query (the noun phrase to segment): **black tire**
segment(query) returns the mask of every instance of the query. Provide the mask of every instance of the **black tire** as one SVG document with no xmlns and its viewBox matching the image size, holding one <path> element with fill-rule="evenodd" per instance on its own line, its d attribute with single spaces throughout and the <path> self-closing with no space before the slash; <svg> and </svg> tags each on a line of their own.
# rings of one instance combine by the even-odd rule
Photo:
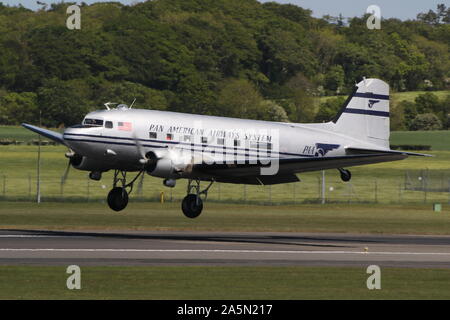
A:
<svg viewBox="0 0 450 320">
<path fill-rule="evenodd" d="M 111 209 L 115 211 L 120 211 L 126 208 L 126 207 L 128 203 L 128 193 L 121 187 L 114 187 L 109 193 L 107 199 L 108 204 Z"/>
<path fill-rule="evenodd" d="M 340 172 L 342 181 L 347 182 L 351 180 L 351 172 L 348 170 L 343 170 Z"/>
<path fill-rule="evenodd" d="M 192 219 L 197 217 L 201 214 L 203 207 L 203 202 L 197 195 L 193 194 L 189 194 L 183 199 L 182 204 L 182 210 L 185 216 Z"/>
</svg>

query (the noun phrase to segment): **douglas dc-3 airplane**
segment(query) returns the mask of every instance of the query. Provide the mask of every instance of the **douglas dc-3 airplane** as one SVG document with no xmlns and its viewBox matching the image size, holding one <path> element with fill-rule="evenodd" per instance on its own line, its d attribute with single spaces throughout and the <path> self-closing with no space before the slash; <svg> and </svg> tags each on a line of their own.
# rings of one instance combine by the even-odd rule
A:
<svg viewBox="0 0 450 320">
<path fill-rule="evenodd" d="M 421 154 L 390 150 L 389 141 L 389 85 L 379 79 L 363 79 L 355 88 L 334 120 L 326 123 L 302 124 L 261 121 L 150 110 L 134 109 L 122 104 L 112 109 L 107 102 L 106 109 L 87 114 L 81 125 L 69 127 L 62 134 L 23 123 L 24 127 L 68 147 L 69 166 L 90 172 L 89 177 L 94 180 L 100 180 L 103 172 L 114 170 L 113 187 L 107 198 L 109 207 L 116 211 L 124 210 L 128 203 L 128 196 L 137 178 L 145 172 L 153 176 L 163 178 L 165 186 L 174 187 L 178 179 L 188 179 L 187 194 L 182 203 L 182 211 L 188 218 L 195 218 L 200 214 L 209 189 L 214 181 L 227 183 L 269 185 L 300 181 L 296 173 L 337 168 L 343 181 L 349 181 L 352 175 L 345 167 L 377 163 L 404 159 L 410 155 L 425 156 Z M 137 172 L 135 177 L 127 182 L 126 172 Z M 199 187 L 201 181 L 210 183 L 204 190 Z"/>
</svg>

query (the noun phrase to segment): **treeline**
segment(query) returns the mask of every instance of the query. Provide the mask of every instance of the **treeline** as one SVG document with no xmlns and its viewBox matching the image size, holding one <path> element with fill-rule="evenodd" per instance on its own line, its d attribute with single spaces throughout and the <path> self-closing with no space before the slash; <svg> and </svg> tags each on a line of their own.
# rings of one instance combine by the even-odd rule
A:
<svg viewBox="0 0 450 320">
<path fill-rule="evenodd" d="M 396 99 L 391 94 L 390 109 L 390 118 L 391 130 L 396 130 L 400 131 L 407 130 L 413 131 L 422 130 L 446 130 L 450 129 L 450 119 L 449 115 L 450 109 L 450 93 L 445 97 L 440 98 L 435 94 L 431 92 L 427 92 L 419 95 L 413 101 Z M 335 116 L 345 102 L 346 97 L 336 97 L 328 99 L 324 102 L 320 103 L 319 109 L 315 117 L 315 122 L 321 122 L 328 121 Z"/>
<path fill-rule="evenodd" d="M 105 102 L 131 103 L 136 97 L 136 107 L 186 112 L 281 121 L 305 122 L 330 120 L 339 101 L 335 99 L 319 106 L 316 97 L 349 93 L 354 85 L 365 76 L 381 78 L 389 83 L 392 90 L 399 91 L 449 89 L 450 83 L 450 10 L 441 4 L 435 11 L 419 14 L 417 20 L 384 19 L 379 30 L 367 30 L 366 16 L 352 18 L 348 24 L 334 17 L 313 18 L 310 11 L 296 6 L 273 3 L 260 3 L 254 0 L 155 0 L 128 6 L 113 2 L 81 6 L 81 30 L 68 30 L 66 24 L 68 3 L 59 3 L 35 12 L 19 7 L 0 6 L 0 124 L 36 123 L 41 112 L 43 124 L 49 126 L 77 124 L 87 111 L 102 108 Z M 448 128 L 449 102 L 440 100 L 424 108 L 419 100 L 414 103 L 396 103 L 393 124 L 399 129 L 413 129 L 425 118 L 436 117 L 442 128 Z"/>
</svg>

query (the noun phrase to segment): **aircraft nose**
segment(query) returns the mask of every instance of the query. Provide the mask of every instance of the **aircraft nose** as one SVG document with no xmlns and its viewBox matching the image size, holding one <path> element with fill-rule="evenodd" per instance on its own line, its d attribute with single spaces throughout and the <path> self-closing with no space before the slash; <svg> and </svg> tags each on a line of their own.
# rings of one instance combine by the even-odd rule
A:
<svg viewBox="0 0 450 320">
<path fill-rule="evenodd" d="M 87 154 L 92 151 L 93 147 L 91 142 L 96 141 L 96 136 L 101 136 L 96 128 L 84 128 L 80 126 L 74 126 L 66 129 L 63 134 L 63 138 L 69 148 L 80 154 Z"/>
</svg>

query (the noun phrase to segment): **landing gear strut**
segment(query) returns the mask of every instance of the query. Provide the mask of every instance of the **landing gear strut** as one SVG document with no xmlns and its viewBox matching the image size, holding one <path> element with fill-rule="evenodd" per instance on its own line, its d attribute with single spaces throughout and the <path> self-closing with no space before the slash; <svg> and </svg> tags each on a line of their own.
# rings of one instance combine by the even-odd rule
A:
<svg viewBox="0 0 450 320">
<path fill-rule="evenodd" d="M 183 199 L 182 204 L 182 210 L 185 216 L 189 218 L 194 218 L 198 217 L 201 213 L 203 208 L 203 201 L 200 196 L 204 196 L 205 201 L 207 197 L 207 193 L 209 189 L 213 184 L 214 180 L 212 180 L 208 186 L 204 190 L 200 191 L 200 180 L 197 179 L 195 180 L 190 179 L 188 183 L 187 192 L 187 196 Z"/>
<path fill-rule="evenodd" d="M 341 168 L 338 168 L 339 171 L 341 176 L 341 180 L 345 182 L 347 182 L 351 180 L 351 172 L 349 170 Z"/>
<path fill-rule="evenodd" d="M 134 183 L 137 179 L 144 171 L 140 171 L 136 176 L 130 183 L 126 184 L 126 171 L 115 170 L 113 183 L 113 189 L 109 193 L 107 199 L 108 204 L 111 209 L 115 211 L 120 211 L 126 208 L 128 201 L 128 195 L 132 192 Z M 120 186 L 117 185 L 120 184 Z"/>
</svg>

